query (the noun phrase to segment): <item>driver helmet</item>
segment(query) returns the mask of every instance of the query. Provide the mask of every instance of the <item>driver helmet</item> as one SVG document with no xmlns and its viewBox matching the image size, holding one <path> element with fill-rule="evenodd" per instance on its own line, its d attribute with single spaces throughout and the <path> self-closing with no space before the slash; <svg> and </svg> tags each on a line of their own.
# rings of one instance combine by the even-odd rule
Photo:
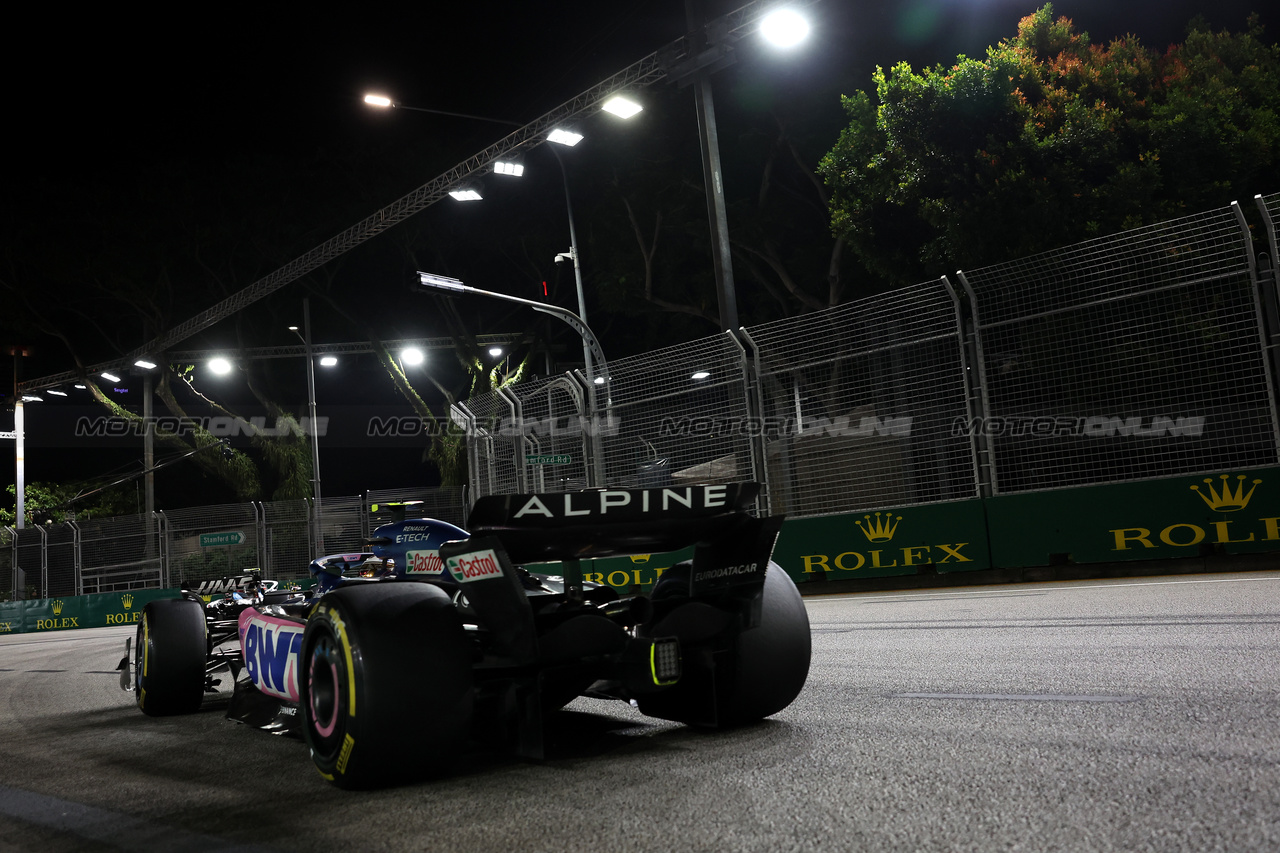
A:
<svg viewBox="0 0 1280 853">
<path fill-rule="evenodd" d="M 262 589 L 260 576 L 255 574 L 251 576 L 249 581 L 245 585 L 242 591 L 245 598 L 251 601 L 259 601 L 262 597 Z"/>
</svg>

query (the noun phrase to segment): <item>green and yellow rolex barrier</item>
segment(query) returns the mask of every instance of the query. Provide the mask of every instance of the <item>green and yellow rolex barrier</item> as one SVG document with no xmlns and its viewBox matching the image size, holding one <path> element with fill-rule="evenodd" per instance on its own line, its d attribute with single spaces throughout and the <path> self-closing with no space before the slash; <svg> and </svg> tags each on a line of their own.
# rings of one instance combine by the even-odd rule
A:
<svg viewBox="0 0 1280 853">
<path fill-rule="evenodd" d="M 927 505 L 881 507 L 859 513 L 786 520 L 781 531 L 773 558 L 796 582 L 1037 567 L 1060 563 L 1100 563 L 1280 551 L 1280 466 L 1239 472 L 1190 475 L 1138 482 L 1016 494 Z M 180 595 L 173 588 L 0 603 L 0 634 L 109 626 L 135 623 L 146 601 Z M 584 579 L 628 592 L 638 588 L 646 592 L 668 567 L 693 556 L 691 548 L 676 553 L 615 558 L 583 562 Z"/>
<path fill-rule="evenodd" d="M 995 497 L 985 501 L 994 563 L 1001 567 L 1041 566 L 1065 559 L 1075 563 L 1096 563 L 1280 551 L 1280 467 L 1237 472 L 1194 475 L 1132 483 Z"/>
<path fill-rule="evenodd" d="M 179 597 L 180 593 L 177 589 L 148 589 L 111 593 L 5 602 L 0 603 L 0 634 L 17 633 L 35 633 L 133 624 L 139 619 L 143 608 L 147 602 L 158 599 Z"/>
<path fill-rule="evenodd" d="M 1280 551 L 1280 467 L 1244 471 L 1179 476 L 1146 481 L 1035 492 L 926 505 L 879 507 L 859 513 L 786 520 L 773 559 L 797 582 L 1035 567 L 1066 563 L 1086 564 Z M 622 591 L 650 586 L 667 567 L 692 555 L 688 552 L 642 558 L 613 558 L 584 565 L 586 580 L 608 584 Z"/>
</svg>

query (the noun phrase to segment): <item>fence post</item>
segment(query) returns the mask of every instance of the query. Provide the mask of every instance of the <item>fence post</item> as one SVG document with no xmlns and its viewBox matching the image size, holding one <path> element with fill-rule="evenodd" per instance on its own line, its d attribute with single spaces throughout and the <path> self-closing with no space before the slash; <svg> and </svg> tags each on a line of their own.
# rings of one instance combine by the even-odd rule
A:
<svg viewBox="0 0 1280 853">
<path fill-rule="evenodd" d="M 512 419 L 511 423 L 515 434 L 512 443 L 512 463 L 514 467 L 514 474 L 515 486 L 518 492 L 529 491 L 529 477 L 524 457 L 525 449 L 525 437 L 523 427 L 523 407 L 521 401 L 509 387 L 497 388 L 497 395 L 508 404 Z"/>
<path fill-rule="evenodd" d="M 1280 378 L 1280 292 L 1276 266 L 1280 253 L 1275 222 L 1261 195 L 1255 195 L 1255 202 L 1262 216 L 1266 229 L 1270 256 L 1263 254 L 1263 264 L 1250 267 L 1255 279 L 1254 288 L 1255 306 L 1258 312 L 1260 333 L 1264 354 L 1264 367 L 1267 371 L 1270 412 L 1274 431 L 1280 429 L 1280 411 L 1277 407 L 1276 396 L 1276 383 Z M 1280 431 L 1276 435 L 1278 453 L 1280 453 Z M 1242 217 L 1237 205 L 1237 214 Z"/>
<path fill-rule="evenodd" d="M 571 384 L 575 382 L 580 389 L 580 411 L 583 421 L 583 437 L 584 469 L 588 488 L 598 488 L 607 486 L 607 476 L 602 438 L 599 434 L 603 428 L 597 411 L 594 404 L 597 398 L 592 382 L 580 371 L 565 374 Z M 606 398 L 605 424 L 609 424 L 612 417 L 612 374 L 606 378 L 609 388 Z"/>
<path fill-rule="evenodd" d="M 72 554 L 74 578 L 74 586 L 77 595 L 83 595 L 82 557 L 80 531 L 79 525 L 73 520 L 66 523 L 72 531 Z"/>
<path fill-rule="evenodd" d="M 168 536 L 168 519 L 163 511 L 154 511 L 156 521 L 155 532 L 160 563 L 160 580 L 161 588 L 171 588 L 171 575 L 170 550 Z"/>
<path fill-rule="evenodd" d="M 257 561 L 259 570 L 265 573 L 267 569 L 266 560 L 269 551 L 266 540 L 267 536 L 267 528 L 265 516 L 265 509 L 261 501 L 251 501 L 250 504 L 254 514 L 255 535 L 257 554 Z"/>
<path fill-rule="evenodd" d="M 49 569 L 48 558 L 48 533 L 45 525 L 34 525 L 40 535 L 40 570 L 41 586 L 42 598 L 47 598 L 49 591 L 49 580 L 48 573 Z"/>
<path fill-rule="evenodd" d="M 10 594 L 11 600 L 19 600 L 19 594 L 18 575 L 19 567 L 18 562 L 17 539 L 16 528 L 7 526 L 1 528 L 7 535 L 10 545 L 11 552 L 10 563 L 10 572 L 11 578 L 10 583 L 11 589 Z"/>
<path fill-rule="evenodd" d="M 468 465 L 467 482 L 472 485 L 473 491 L 478 490 L 480 473 L 479 460 L 476 445 L 477 432 L 475 415 L 468 409 L 464 403 L 459 402 L 451 405 L 451 411 L 455 420 L 461 420 L 464 431 L 464 440 Z"/>
<path fill-rule="evenodd" d="M 760 396 L 756 347 L 745 326 L 736 331 L 726 329 L 724 333 L 738 349 L 745 414 L 749 424 L 762 425 L 764 417 L 764 404 Z M 768 475 L 764 431 L 747 425 L 749 451 L 753 480 L 762 484 L 760 513 L 765 516 L 772 514 L 771 490 Z"/>
<path fill-rule="evenodd" d="M 956 275 L 968 296 L 968 318 L 963 316 L 961 303 L 947 279 L 942 277 L 955 301 L 962 346 L 962 359 L 967 351 L 974 368 L 965 371 L 966 405 L 970 419 L 968 427 L 971 432 L 976 424 L 978 432 L 971 436 L 978 487 L 981 496 L 988 497 L 999 492 L 993 447 L 983 428 L 990 410 L 986 372 L 981 333 L 981 324 L 976 295 L 963 271 L 957 270 Z"/>
</svg>

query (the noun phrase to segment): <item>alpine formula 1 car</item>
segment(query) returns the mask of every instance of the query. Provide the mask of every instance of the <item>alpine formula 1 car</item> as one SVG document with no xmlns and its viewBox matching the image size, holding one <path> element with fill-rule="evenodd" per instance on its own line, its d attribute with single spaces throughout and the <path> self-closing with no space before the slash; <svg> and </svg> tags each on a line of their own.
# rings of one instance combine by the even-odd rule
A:
<svg viewBox="0 0 1280 853">
<path fill-rule="evenodd" d="M 582 695 L 630 702 L 647 715 L 711 729 L 749 723 L 782 711 L 797 697 L 807 678 L 811 651 L 808 617 L 794 582 L 770 559 L 783 519 L 749 514 L 760 487 L 753 483 L 481 497 L 468 518 L 469 533 L 440 521 L 419 518 L 374 530 L 372 553 L 337 555 L 310 564 L 318 583 L 309 593 L 262 589 L 255 577 L 207 605 L 196 593 L 148 603 L 139 622 L 133 654 L 122 663 L 121 685 L 134 690 L 140 710 L 154 716 L 196 712 L 222 670 L 235 681 L 227 716 L 270 731 L 299 733 L 322 777 L 343 788 L 375 787 L 440 772 L 468 744 L 497 744 L 529 758 L 543 757 L 543 716 Z M 664 572 L 647 595 L 619 595 L 613 588 L 584 582 L 581 560 L 687 549 L 694 555 Z M 556 576 L 533 574 L 526 567 L 559 562 Z M 413 719 L 432 721 L 428 729 L 395 724 Z"/>
</svg>

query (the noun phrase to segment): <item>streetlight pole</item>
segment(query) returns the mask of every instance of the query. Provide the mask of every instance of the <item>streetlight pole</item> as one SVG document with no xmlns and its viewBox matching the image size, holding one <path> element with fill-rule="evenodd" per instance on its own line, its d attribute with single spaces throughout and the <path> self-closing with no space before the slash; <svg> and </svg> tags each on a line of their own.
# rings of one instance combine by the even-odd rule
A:
<svg viewBox="0 0 1280 853">
<path fill-rule="evenodd" d="M 711 83 L 711 68 L 703 67 L 697 70 L 693 81 L 708 213 L 710 223 L 713 267 L 716 281 L 719 312 L 722 330 L 729 331 L 739 328 L 738 312 L 724 197 L 723 178 Z M 705 22 L 699 0 L 685 0 L 688 29 L 698 42 L 694 50 L 706 48 Z"/>
<path fill-rule="evenodd" d="M 315 539 L 318 555 L 324 553 L 323 529 L 321 522 L 321 510 L 322 506 L 318 440 L 318 423 L 314 368 L 314 356 L 312 348 L 311 328 L 309 306 L 309 297 L 303 297 L 304 322 L 302 335 L 298 334 L 297 327 L 289 327 L 304 342 L 307 365 L 307 373 L 309 412 L 309 430 L 311 435 L 312 455 L 312 478 L 315 521 Z"/>
<path fill-rule="evenodd" d="M 155 499 L 154 448 L 155 426 L 153 418 L 153 380 L 151 371 L 147 369 L 144 373 L 143 418 L 144 422 L 144 457 L 143 461 L 144 479 L 144 505 L 146 537 L 144 552 L 145 557 L 153 557 L 156 549 L 155 532 Z"/>
<path fill-rule="evenodd" d="M 25 438 L 24 433 L 25 421 L 24 402 L 19 389 L 19 360 L 30 352 L 23 347 L 14 345 L 10 350 L 14 363 L 14 404 L 15 476 L 15 529 L 25 529 Z"/>
<path fill-rule="evenodd" d="M 578 308 L 578 317 L 585 326 L 588 322 L 585 301 L 584 288 L 570 191 L 566 168 L 562 158 L 555 146 L 549 146 L 557 161 L 561 170 L 565 193 L 569 227 L 571 256 L 574 270 Z M 583 352 L 585 372 L 589 383 L 592 400 L 592 409 L 594 413 L 594 370 L 591 349 L 585 337 L 583 337 Z"/>
</svg>

